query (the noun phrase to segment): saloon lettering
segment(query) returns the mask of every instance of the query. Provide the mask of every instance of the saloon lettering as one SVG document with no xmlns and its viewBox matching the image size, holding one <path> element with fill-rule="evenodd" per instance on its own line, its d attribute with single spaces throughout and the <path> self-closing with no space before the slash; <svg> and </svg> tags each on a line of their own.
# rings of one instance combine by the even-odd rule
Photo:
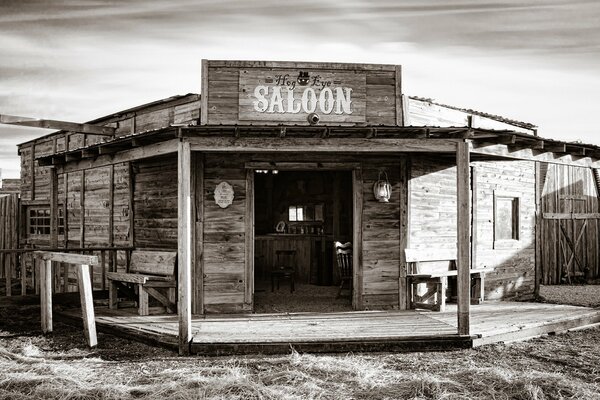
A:
<svg viewBox="0 0 600 400">
<path fill-rule="evenodd" d="M 309 77 L 307 73 L 300 72 L 299 76 L 295 79 L 288 74 L 274 76 L 273 86 L 257 85 L 254 90 L 254 97 L 253 106 L 255 111 L 263 113 L 290 113 L 297 114 L 301 112 L 308 113 L 318 112 L 324 114 L 352 114 L 352 88 L 338 86 L 332 88 L 333 81 L 325 80 L 319 75 Z"/>
</svg>

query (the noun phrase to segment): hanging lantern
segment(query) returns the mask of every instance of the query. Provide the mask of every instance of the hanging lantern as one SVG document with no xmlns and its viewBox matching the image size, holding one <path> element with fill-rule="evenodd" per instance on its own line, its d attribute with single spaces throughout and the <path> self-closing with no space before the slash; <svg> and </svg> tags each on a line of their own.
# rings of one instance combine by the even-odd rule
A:
<svg viewBox="0 0 600 400">
<path fill-rule="evenodd" d="M 391 185 L 388 180 L 387 175 L 385 171 L 380 171 L 378 179 L 375 183 L 373 187 L 374 198 L 380 202 L 389 202 L 391 195 L 392 189 Z M 386 180 L 381 180 L 383 174 Z"/>
</svg>

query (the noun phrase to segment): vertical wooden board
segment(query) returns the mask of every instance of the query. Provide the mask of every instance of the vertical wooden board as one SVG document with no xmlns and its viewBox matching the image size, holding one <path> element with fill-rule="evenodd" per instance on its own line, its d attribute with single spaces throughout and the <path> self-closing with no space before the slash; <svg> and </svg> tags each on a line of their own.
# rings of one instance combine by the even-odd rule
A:
<svg viewBox="0 0 600 400">
<path fill-rule="evenodd" d="M 204 159 L 203 154 L 193 153 L 195 156 L 195 165 L 196 167 L 194 193 L 195 203 L 195 236 L 194 240 L 195 246 L 195 277 L 194 284 L 195 302 L 194 313 L 205 314 L 204 305 L 204 223 Z"/>
<path fill-rule="evenodd" d="M 363 181 L 361 169 L 353 169 L 352 174 L 353 206 L 353 293 L 352 304 L 354 310 L 362 310 L 364 306 L 363 303 L 363 284 L 362 280 L 363 268 L 363 254 L 362 243 L 363 221 Z"/>
<path fill-rule="evenodd" d="M 90 265 L 77 265 L 77 276 L 79 284 L 79 289 L 81 306 L 84 329 L 84 334 L 89 347 L 93 348 L 97 346 L 97 336 L 96 331 L 93 298 L 93 285 L 90 279 Z"/>
<path fill-rule="evenodd" d="M 458 328 L 458 335 L 470 335 L 470 329 L 470 243 L 471 223 L 469 191 L 470 173 L 470 167 L 469 142 L 458 142 L 456 158 L 457 166 L 457 266 L 458 273 L 457 280 L 458 308 L 457 307 Z"/>
<path fill-rule="evenodd" d="M 246 192 L 245 215 L 244 223 L 246 228 L 245 235 L 245 273 L 244 277 L 245 289 L 245 304 L 251 309 L 253 308 L 254 288 L 254 234 L 255 230 L 254 221 L 254 171 L 249 168 L 246 172 Z"/>
<path fill-rule="evenodd" d="M 192 337 L 191 314 L 191 296 L 192 240 L 191 183 L 191 154 L 189 142 L 180 142 L 178 146 L 178 161 L 177 163 L 178 177 L 177 181 L 178 191 L 178 300 L 179 338 L 179 353 L 184 356 L 189 354 Z"/>
</svg>

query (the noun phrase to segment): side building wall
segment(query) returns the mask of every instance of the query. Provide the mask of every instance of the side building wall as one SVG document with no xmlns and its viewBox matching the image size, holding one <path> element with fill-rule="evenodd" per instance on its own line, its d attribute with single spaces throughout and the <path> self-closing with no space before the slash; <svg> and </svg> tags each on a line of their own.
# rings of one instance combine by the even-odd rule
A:
<svg viewBox="0 0 600 400">
<path fill-rule="evenodd" d="M 476 251 L 473 255 L 473 268 L 494 268 L 494 271 L 486 275 L 486 299 L 507 299 L 533 295 L 535 275 L 535 167 L 533 162 L 519 161 L 471 162 L 476 191 L 476 197 L 473 203 Z M 409 248 L 420 248 L 424 249 L 441 248 L 454 249 L 456 245 L 456 167 L 452 165 L 454 160 L 443 161 L 426 157 L 413 157 L 411 161 L 410 202 L 410 223 Z M 495 240 L 495 224 L 500 216 L 495 214 L 495 198 L 502 197 L 518 197 L 518 239 L 510 240 Z"/>
</svg>

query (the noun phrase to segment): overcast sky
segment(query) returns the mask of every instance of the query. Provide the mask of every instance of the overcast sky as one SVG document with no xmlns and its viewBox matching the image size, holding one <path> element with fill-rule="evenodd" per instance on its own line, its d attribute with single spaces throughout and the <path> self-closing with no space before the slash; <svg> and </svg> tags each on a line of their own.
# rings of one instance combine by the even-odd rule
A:
<svg viewBox="0 0 600 400">
<path fill-rule="evenodd" d="M 201 58 L 356 62 L 401 64 L 403 68 L 403 93 L 433 98 L 440 102 L 501 115 L 539 125 L 541 136 L 571 141 L 577 140 L 600 145 L 595 119 L 600 101 L 600 1 L 538 0 L 525 1 L 477 0 L 379 0 L 297 0 L 293 2 L 230 0 L 0 0 L 0 113 L 82 122 L 127 108 L 174 95 L 200 91 L 200 62 Z M 15 145 L 50 131 L 19 129 L 0 125 L 0 166 L 3 177 L 18 177 L 18 159 Z"/>
</svg>

